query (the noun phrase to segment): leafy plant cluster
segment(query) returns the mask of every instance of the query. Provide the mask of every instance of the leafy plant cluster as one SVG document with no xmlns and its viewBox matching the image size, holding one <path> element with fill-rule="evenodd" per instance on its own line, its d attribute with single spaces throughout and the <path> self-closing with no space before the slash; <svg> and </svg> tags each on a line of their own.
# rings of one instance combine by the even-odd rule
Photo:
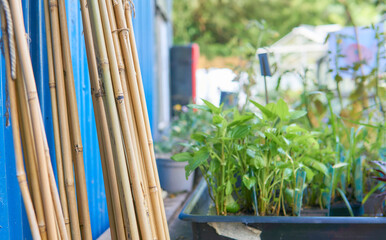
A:
<svg viewBox="0 0 386 240">
<path fill-rule="evenodd" d="M 155 143 L 155 150 L 158 156 L 163 157 L 161 156 L 170 158 L 174 154 L 186 151 L 189 149 L 190 136 L 196 131 L 207 131 L 208 125 L 207 121 L 210 121 L 210 114 L 200 113 L 186 106 L 182 106 L 177 104 L 173 107 L 174 111 L 174 116 L 168 128 L 164 130 L 164 134 L 162 136 L 160 140 Z"/>
<path fill-rule="evenodd" d="M 304 190 L 310 186 L 317 185 L 316 189 L 311 187 L 309 191 L 322 191 L 327 187 L 324 183 L 329 177 L 328 167 L 333 161 L 333 155 L 331 151 L 321 148 L 317 139 L 320 133 L 310 131 L 297 124 L 298 120 L 305 116 L 306 111 L 290 111 L 287 105 L 283 100 L 263 106 L 256 102 L 250 101 L 263 113 L 251 112 L 246 112 L 242 114 L 236 109 L 223 110 L 222 106 L 217 107 L 206 101 L 204 106 L 194 105 L 190 107 L 212 114 L 211 128 L 209 132 L 194 132 L 190 137 L 195 141 L 190 147 L 190 151 L 177 154 L 172 157 L 175 161 L 188 161 L 186 168 L 186 175 L 189 176 L 195 169 L 199 168 L 207 182 L 210 196 L 214 202 L 217 214 L 225 215 L 241 210 L 261 215 L 299 215 L 302 204 Z"/>
</svg>

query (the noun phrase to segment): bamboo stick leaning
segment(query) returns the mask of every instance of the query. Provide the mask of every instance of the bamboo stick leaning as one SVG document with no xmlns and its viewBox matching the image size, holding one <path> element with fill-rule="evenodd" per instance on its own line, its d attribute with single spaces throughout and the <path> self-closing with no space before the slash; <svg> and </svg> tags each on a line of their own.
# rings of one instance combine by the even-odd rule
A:
<svg viewBox="0 0 386 240">
<path fill-rule="evenodd" d="M 65 75 L 65 85 L 66 95 L 68 103 L 69 119 L 71 132 L 70 133 L 75 171 L 75 175 L 77 187 L 78 204 L 79 210 L 81 232 L 82 234 L 82 239 L 92 240 L 89 210 L 84 163 L 83 154 L 83 148 L 81 136 L 78 112 L 75 90 L 74 81 L 69 39 L 65 5 L 65 1 L 59 1 L 59 12 L 60 28 Z"/>
<path fill-rule="evenodd" d="M 29 190 L 23 161 L 22 146 L 20 138 L 19 112 L 17 102 L 16 88 L 15 79 L 12 79 L 11 74 L 11 64 L 7 29 L 6 28 L 7 24 L 5 15 L 4 7 L 7 4 L 7 3 L 2 2 L 1 17 L 1 24 L 3 36 L 4 50 L 5 57 L 6 63 L 6 75 L 10 99 L 11 111 L 11 116 L 13 139 L 15 154 L 17 176 L 22 195 L 32 235 L 33 239 L 41 239 L 39 229 L 31 196 Z M 5 7 L 6 9 L 7 7 L 9 12 L 9 6 Z M 12 24 L 10 21 L 8 24 Z"/>
<path fill-rule="evenodd" d="M 14 27 L 16 44 L 18 51 L 18 57 L 23 74 L 17 74 L 21 79 L 18 89 L 18 96 L 26 95 L 26 99 L 28 99 L 28 109 L 25 110 L 28 113 L 32 127 L 33 142 L 29 140 L 25 141 L 27 145 L 34 146 L 35 153 L 29 153 L 34 155 L 36 152 L 36 158 L 30 157 L 28 160 L 34 161 L 35 158 L 38 169 L 38 176 L 36 176 L 34 169 L 30 168 L 31 172 L 30 177 L 34 178 L 38 178 L 44 214 L 45 222 L 47 226 L 47 235 L 48 239 L 57 239 L 60 235 L 64 240 L 67 232 L 59 231 L 56 225 L 57 223 L 63 227 L 64 220 L 60 215 L 56 215 L 53 201 L 57 193 L 54 188 L 50 188 L 50 179 L 49 175 L 51 164 L 46 164 L 51 161 L 47 151 L 45 130 L 44 130 L 40 107 L 39 101 L 37 95 L 36 87 L 28 47 L 25 36 L 25 30 L 21 8 L 21 5 L 19 1 L 10 1 L 10 10 L 9 15 L 13 18 L 7 18 L 7 22 L 12 21 Z M 41 239 L 40 232 L 44 237 L 44 232 L 40 231 L 38 235 L 35 227 L 30 230 L 32 230 L 34 239 Z M 23 130 L 27 132 L 24 136 L 28 136 L 28 126 L 23 126 Z M 18 105 L 23 107 L 23 101 Z M 3 6 L 6 0 L 2 0 Z M 34 195 L 40 193 L 34 191 Z"/>
<path fill-rule="evenodd" d="M 53 62 L 52 38 L 51 35 L 50 19 L 48 1 L 44 1 L 44 12 L 45 18 L 46 36 L 47 52 L 48 68 L 49 84 L 51 100 L 53 128 L 54 134 L 55 152 L 57 169 L 58 185 L 59 185 L 60 199 L 62 207 L 68 238 L 71 239 L 71 232 L 67 201 L 66 191 L 65 187 L 64 176 L 63 164 L 62 159 L 62 153 L 59 122 L 58 115 L 58 109 L 56 89 L 55 76 Z"/>
<path fill-rule="evenodd" d="M 134 29 L 132 21 L 132 13 L 135 12 L 134 5 L 131 0 L 124 0 L 125 13 L 126 21 L 129 31 L 129 38 L 131 49 L 133 56 L 134 65 L 136 73 L 136 78 L 139 90 L 142 108 L 143 116 L 145 123 L 146 131 L 148 139 L 149 148 L 151 155 L 153 165 L 154 173 L 157 183 L 158 188 L 161 189 L 158 172 L 156 165 L 152 135 L 151 134 L 149 119 L 144 90 L 141 71 L 140 69 L 138 53 L 135 40 Z M 166 216 L 164 207 L 162 207 L 161 210 L 162 218 L 165 232 L 165 236 L 168 240 L 169 236 L 169 229 L 168 231 Z M 158 194 L 161 207 L 164 206 L 163 200 L 161 194 Z"/>
<path fill-rule="evenodd" d="M 59 124 L 61 140 L 61 144 L 63 164 L 66 191 L 70 221 L 72 239 L 79 239 L 81 238 L 76 198 L 72 159 L 72 154 L 69 123 L 67 107 L 67 99 L 65 90 L 63 62 L 63 55 L 61 49 L 62 46 L 60 30 L 58 8 L 58 4 L 57 0 L 44 0 L 49 2 L 44 6 L 49 6 L 50 10 L 51 35 L 53 54 L 53 58 L 55 78 L 57 93 Z"/>
</svg>

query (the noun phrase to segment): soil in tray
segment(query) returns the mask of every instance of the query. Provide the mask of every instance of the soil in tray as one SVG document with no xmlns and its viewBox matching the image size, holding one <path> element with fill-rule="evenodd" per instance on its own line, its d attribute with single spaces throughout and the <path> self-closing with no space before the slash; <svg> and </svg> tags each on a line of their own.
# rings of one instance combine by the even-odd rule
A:
<svg viewBox="0 0 386 240">
<path fill-rule="evenodd" d="M 333 204 L 331 204 L 330 211 L 330 216 L 350 216 L 350 213 L 345 203 L 343 201 L 341 202 L 337 202 Z M 358 202 L 353 202 L 355 203 L 350 203 L 354 216 L 361 216 L 364 214 L 364 210 L 362 204 Z"/>
</svg>

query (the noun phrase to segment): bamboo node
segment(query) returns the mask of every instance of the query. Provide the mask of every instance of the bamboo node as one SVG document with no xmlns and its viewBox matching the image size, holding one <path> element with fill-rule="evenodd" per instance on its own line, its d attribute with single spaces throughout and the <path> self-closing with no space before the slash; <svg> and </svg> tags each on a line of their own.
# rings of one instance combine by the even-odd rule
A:
<svg viewBox="0 0 386 240">
<path fill-rule="evenodd" d="M 100 64 L 97 64 L 101 67 L 105 65 L 109 66 L 109 62 L 107 58 L 103 59 L 99 59 L 98 63 Z"/>
<path fill-rule="evenodd" d="M 117 101 L 119 102 L 123 102 L 124 100 L 124 95 L 122 94 L 123 95 L 118 95 L 116 98 Z"/>
<path fill-rule="evenodd" d="M 36 91 L 28 91 L 27 95 L 28 97 L 28 101 L 31 101 L 37 99 L 38 95 Z"/>
<path fill-rule="evenodd" d="M 19 183 L 22 184 L 22 183 L 26 183 L 27 181 L 26 175 L 23 173 L 19 173 L 18 175 L 17 173 L 17 178 Z"/>
<path fill-rule="evenodd" d="M 119 73 L 125 72 L 125 68 L 124 65 L 119 65 L 118 69 L 119 71 Z"/>
<path fill-rule="evenodd" d="M 57 0 L 49 0 L 49 7 L 51 8 L 55 8 L 56 7 L 57 8 L 58 7 L 58 3 Z"/>
<path fill-rule="evenodd" d="M 105 92 L 101 89 L 100 89 L 96 91 L 95 96 L 97 98 L 99 98 L 105 96 Z"/>
<path fill-rule="evenodd" d="M 118 32 L 119 33 L 123 31 L 127 31 L 128 34 L 130 30 L 130 29 L 126 27 L 127 28 L 119 28 L 112 30 L 112 33 Z"/>
<path fill-rule="evenodd" d="M 157 192 L 158 191 L 158 187 L 156 186 L 151 186 L 153 187 L 149 187 L 151 193 L 152 192 Z"/>
<path fill-rule="evenodd" d="M 70 188 L 74 187 L 74 183 L 73 179 L 65 179 L 65 186 L 66 186 Z"/>
<path fill-rule="evenodd" d="M 113 0 L 113 6 L 115 6 L 119 4 L 119 1 L 115 0 Z"/>
<path fill-rule="evenodd" d="M 83 152 L 83 147 L 79 145 L 75 145 L 75 150 L 77 153 L 82 152 Z"/>
<path fill-rule="evenodd" d="M 54 82 L 49 82 L 49 88 L 56 88 L 56 83 Z"/>
<path fill-rule="evenodd" d="M 44 223 L 40 223 L 38 224 L 39 230 L 41 233 L 42 233 L 46 232 L 46 225 Z"/>
</svg>

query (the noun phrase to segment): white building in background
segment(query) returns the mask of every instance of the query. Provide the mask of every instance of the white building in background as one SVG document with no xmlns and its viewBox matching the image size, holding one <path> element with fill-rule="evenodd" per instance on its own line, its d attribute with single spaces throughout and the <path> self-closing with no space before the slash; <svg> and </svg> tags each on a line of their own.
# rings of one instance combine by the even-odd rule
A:
<svg viewBox="0 0 386 240">
<path fill-rule="evenodd" d="M 274 91 L 279 77 L 284 72 L 289 71 L 293 72 L 285 74 L 281 81 L 281 89 L 301 90 L 303 86 L 302 80 L 296 72 L 303 73 L 306 68 L 309 69 L 308 79 L 317 81 L 322 78 L 327 78 L 328 67 L 328 42 L 326 42 L 326 38 L 329 33 L 341 30 L 343 28 L 339 25 L 324 25 L 318 26 L 302 25 L 293 29 L 293 30 L 271 46 L 258 49 L 257 53 L 261 53 L 265 52 L 269 53 L 269 62 L 272 67 L 274 62 L 278 71 L 271 77 L 267 77 L 267 85 L 269 91 Z M 199 69 L 196 74 L 197 78 L 197 103 L 201 103 L 201 98 L 208 100 L 217 105 L 220 103 L 220 98 L 221 92 L 235 92 L 239 91 L 239 83 L 232 80 L 237 76 L 231 69 L 225 68 L 221 69 L 217 68 Z M 264 94 L 264 83 L 263 77 L 259 77 L 260 80 L 253 89 L 254 95 L 260 94 Z M 240 95 L 239 103 L 243 104 L 243 94 Z M 241 81 L 247 81 L 247 76 L 242 76 Z M 260 66 L 256 68 L 260 71 Z"/>
<path fill-rule="evenodd" d="M 340 25 L 333 24 L 335 25 L 322 25 L 318 26 L 302 25 L 293 29 L 293 30 L 271 46 L 264 48 L 258 49 L 257 53 L 267 52 L 269 55 L 270 64 L 275 63 L 277 70 L 278 70 L 269 82 L 268 89 L 272 89 L 276 86 L 278 77 L 285 72 L 289 71 L 290 73 L 285 74 L 281 81 L 281 89 L 299 90 L 303 88 L 303 81 L 298 73 L 303 74 L 307 68 L 308 72 L 307 77 L 309 81 L 315 81 L 315 83 L 322 83 L 328 76 L 328 43 L 327 38 L 328 34 L 343 29 Z"/>
</svg>

